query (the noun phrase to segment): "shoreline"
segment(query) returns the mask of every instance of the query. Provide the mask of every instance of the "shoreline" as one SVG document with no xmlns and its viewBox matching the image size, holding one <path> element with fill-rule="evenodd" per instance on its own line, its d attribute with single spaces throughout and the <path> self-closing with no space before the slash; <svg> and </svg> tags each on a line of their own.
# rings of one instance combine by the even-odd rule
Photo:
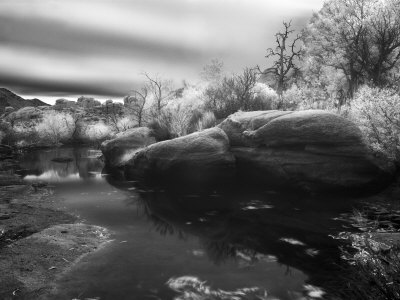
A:
<svg viewBox="0 0 400 300">
<path fill-rule="evenodd" d="M 52 187 L 44 182 L 31 183 L 24 181 L 18 176 L 13 174 L 13 170 L 18 169 L 18 158 L 0 160 L 0 268 L 4 271 L 0 273 L 0 299 L 51 299 L 57 291 L 57 281 L 77 264 L 87 255 L 105 247 L 110 240 L 110 232 L 105 228 L 80 223 L 79 218 L 61 208 L 60 202 L 53 193 Z M 391 206 L 398 201 L 400 193 L 400 181 L 398 176 L 393 183 L 383 191 L 365 198 L 366 202 L 378 204 L 385 203 Z M 378 234 L 370 237 L 379 238 L 379 244 L 387 244 L 386 248 L 399 247 L 399 233 Z M 390 215 L 374 215 L 365 217 L 385 221 L 393 221 Z M 395 240 L 394 245 L 388 245 L 389 240 Z M 361 233 L 354 237 L 364 235 Z M 386 216 L 384 220 L 382 216 Z"/>
<path fill-rule="evenodd" d="M 107 229 L 97 226 L 80 223 L 79 218 L 59 208 L 51 186 L 34 187 L 20 179 L 11 169 L 1 167 L 7 165 L 18 165 L 17 161 L 2 161 L 0 168 L 0 270 L 0 298 L 5 300 L 12 299 L 51 299 L 51 295 L 56 289 L 55 281 L 78 263 L 83 257 L 104 247 L 110 240 L 110 233 Z"/>
</svg>

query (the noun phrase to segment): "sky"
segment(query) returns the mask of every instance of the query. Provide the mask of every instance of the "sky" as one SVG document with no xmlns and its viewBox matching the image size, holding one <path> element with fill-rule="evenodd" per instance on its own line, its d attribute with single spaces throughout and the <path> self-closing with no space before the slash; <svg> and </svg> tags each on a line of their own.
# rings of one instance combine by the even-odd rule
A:
<svg viewBox="0 0 400 300">
<path fill-rule="evenodd" d="M 143 72 L 173 80 L 178 87 L 184 80 L 195 84 L 199 79 L 203 66 L 216 58 L 224 62 L 225 71 L 240 72 L 243 68 L 258 65 L 266 68 L 268 63 L 264 58 L 267 47 L 274 47 L 274 34 L 281 29 L 283 20 L 292 20 L 295 29 L 300 29 L 307 23 L 313 12 L 317 12 L 322 6 L 323 0 L 125 0 L 0 0 L 0 87 L 5 87 L 26 98 L 38 98 L 50 103 L 59 98 L 75 99 L 82 95 L 95 97 L 100 100 L 111 99 L 118 100 L 143 83 Z"/>
</svg>

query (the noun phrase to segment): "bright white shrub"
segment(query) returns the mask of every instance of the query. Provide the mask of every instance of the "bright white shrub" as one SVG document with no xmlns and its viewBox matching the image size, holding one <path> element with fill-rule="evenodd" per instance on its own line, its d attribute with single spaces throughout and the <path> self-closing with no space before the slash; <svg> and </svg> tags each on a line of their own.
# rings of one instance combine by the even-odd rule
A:
<svg viewBox="0 0 400 300">
<path fill-rule="evenodd" d="M 125 117 L 121 118 L 117 121 L 116 126 L 118 130 L 118 132 L 122 132 L 134 127 L 137 126 L 137 122 L 136 122 L 130 117 Z"/>
<path fill-rule="evenodd" d="M 92 142 L 100 142 L 112 136 L 113 132 L 111 128 L 105 124 L 101 122 L 95 124 L 91 124 L 87 126 L 83 135 L 86 140 Z"/>
<path fill-rule="evenodd" d="M 253 88 L 254 95 L 253 104 L 253 109 L 274 109 L 277 107 L 278 99 L 278 95 L 274 89 L 263 83 L 257 82 Z"/>
<path fill-rule="evenodd" d="M 37 124 L 35 128 L 41 139 L 46 140 L 55 145 L 59 144 L 62 140 L 66 140 L 70 139 L 74 130 L 75 123 L 73 117 L 68 113 L 61 112 L 57 112 L 53 110 L 43 112 L 42 120 Z"/>
<path fill-rule="evenodd" d="M 171 102 L 163 109 L 164 120 L 167 120 L 170 133 L 177 136 L 182 136 L 187 134 L 192 116 L 193 109 L 191 105 L 186 105 L 181 101 Z"/>
<path fill-rule="evenodd" d="M 215 116 L 213 112 L 209 111 L 205 112 L 204 112 L 201 117 L 198 121 L 196 125 L 196 130 L 199 131 L 209 128 L 213 127 L 216 125 L 217 121 Z"/>
<path fill-rule="evenodd" d="M 366 86 L 361 88 L 352 101 L 350 105 L 349 115 L 352 120 L 359 125 L 365 136 L 371 148 L 376 152 L 383 153 L 392 159 L 400 160 L 400 95 L 394 91 L 389 89 L 385 89 L 371 88 Z"/>
</svg>

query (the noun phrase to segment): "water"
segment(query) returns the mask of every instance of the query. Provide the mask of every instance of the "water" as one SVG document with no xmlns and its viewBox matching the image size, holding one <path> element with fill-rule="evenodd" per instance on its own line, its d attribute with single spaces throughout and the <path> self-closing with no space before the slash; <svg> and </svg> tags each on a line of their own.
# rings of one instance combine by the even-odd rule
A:
<svg viewBox="0 0 400 300">
<path fill-rule="evenodd" d="M 60 206 L 78 215 L 87 223 L 107 227 L 112 233 L 112 242 L 99 251 L 86 257 L 70 272 L 58 280 L 58 293 L 56 297 L 60 299 L 84 299 L 88 298 L 113 299 L 300 299 L 321 297 L 325 283 L 335 276 L 335 262 L 339 260 L 338 242 L 329 236 L 343 230 L 344 223 L 336 218 L 343 213 L 351 211 L 354 203 L 348 199 L 313 198 L 266 191 L 242 191 L 236 188 L 229 193 L 221 194 L 213 192 L 202 195 L 183 195 L 171 192 L 144 190 L 136 183 L 117 180 L 106 174 L 102 174 L 103 164 L 89 148 L 62 148 L 51 150 L 37 150 L 24 155 L 21 166 L 25 180 L 32 181 L 42 180 L 52 184 Z M 73 161 L 65 163 L 52 162 L 54 157 L 71 157 Z"/>
</svg>

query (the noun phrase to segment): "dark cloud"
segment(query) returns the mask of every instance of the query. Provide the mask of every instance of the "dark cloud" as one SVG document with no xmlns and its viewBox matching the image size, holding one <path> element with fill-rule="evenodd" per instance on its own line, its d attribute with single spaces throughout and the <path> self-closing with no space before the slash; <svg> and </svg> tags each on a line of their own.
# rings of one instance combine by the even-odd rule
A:
<svg viewBox="0 0 400 300">
<path fill-rule="evenodd" d="M 6 87 L 20 94 L 39 95 L 49 95 L 47 96 L 56 95 L 99 95 L 107 97 L 122 97 L 129 93 L 125 85 L 118 85 L 118 83 L 92 82 L 87 82 L 61 81 L 50 81 L 38 80 L 34 78 L 14 76 L 6 76 L 0 74 L 0 87 Z M 137 82 L 131 86 L 132 88 L 141 83 Z"/>
<path fill-rule="evenodd" d="M 281 27 L 281 21 L 292 19 L 296 29 L 301 28 L 312 13 L 322 5 L 323 0 L 298 1 L 294 0 L 234 0 L 228 1 L 206 0 L 77 0 L 63 1 L 41 0 L 0 0 L 0 84 L 22 94 L 37 95 L 66 95 L 70 94 L 101 95 L 108 97 L 121 97 L 141 83 L 140 72 L 159 73 L 178 82 L 184 79 L 193 80 L 197 79 L 203 65 L 213 58 L 218 58 L 224 61 L 227 71 L 238 71 L 245 66 L 264 65 L 269 64 L 264 58 L 266 48 L 274 46 L 274 35 Z"/>
<path fill-rule="evenodd" d="M 0 40 L 4 44 L 13 45 L 21 47 L 35 47 L 45 51 L 57 51 L 64 52 L 68 54 L 93 55 L 125 56 L 128 61 L 130 57 L 148 57 L 159 58 L 167 61 L 184 63 L 201 60 L 210 55 L 199 49 L 193 49 L 183 44 L 174 44 L 131 36 L 106 33 L 85 28 L 65 26 L 64 24 L 50 20 L 39 20 L 26 18 L 22 20 L 6 16 L 1 16 L 0 21 Z"/>
</svg>

